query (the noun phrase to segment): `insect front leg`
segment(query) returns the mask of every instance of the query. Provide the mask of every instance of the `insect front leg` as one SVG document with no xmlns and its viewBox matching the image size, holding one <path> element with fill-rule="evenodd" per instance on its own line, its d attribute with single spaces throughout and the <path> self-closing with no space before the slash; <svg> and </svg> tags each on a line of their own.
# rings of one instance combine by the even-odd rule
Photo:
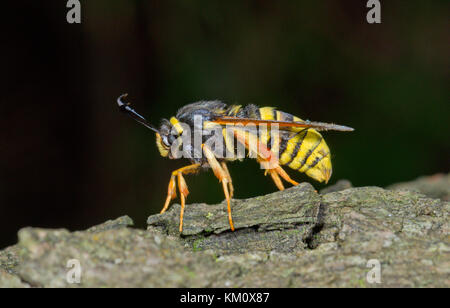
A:
<svg viewBox="0 0 450 308">
<path fill-rule="evenodd" d="M 193 164 L 181 168 L 176 170 L 172 172 L 168 188 L 168 194 L 163 208 L 160 213 L 164 213 L 168 208 L 171 200 L 176 197 L 176 179 L 178 183 L 178 187 L 180 194 L 181 204 L 180 221 L 180 225 L 179 229 L 182 233 L 185 202 L 186 197 L 189 193 L 187 185 L 183 176 L 183 174 L 187 174 L 196 172 L 200 166 L 200 164 Z"/>
<path fill-rule="evenodd" d="M 168 187 L 168 191 L 166 200 L 163 208 L 160 212 L 160 214 L 164 213 L 168 208 L 171 200 L 175 198 L 176 198 L 176 188 L 175 175 L 176 177 L 175 171 L 173 171 L 171 176 Z"/>
<path fill-rule="evenodd" d="M 182 174 L 182 172 L 178 172 L 177 176 L 178 180 L 178 187 L 180 192 L 181 206 L 180 216 L 179 231 L 182 232 L 183 226 L 183 220 L 185 204 L 185 199 L 189 193 L 187 186 L 187 185 Z"/>
</svg>

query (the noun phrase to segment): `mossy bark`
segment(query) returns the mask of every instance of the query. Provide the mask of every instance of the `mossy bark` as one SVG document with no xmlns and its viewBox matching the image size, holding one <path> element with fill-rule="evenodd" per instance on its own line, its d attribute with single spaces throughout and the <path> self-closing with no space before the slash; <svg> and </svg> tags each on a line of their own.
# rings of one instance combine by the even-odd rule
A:
<svg viewBox="0 0 450 308">
<path fill-rule="evenodd" d="M 86 230 L 77 232 L 32 228 L 21 229 L 19 233 L 19 243 L 0 252 L 0 286 L 23 287 L 202 287 L 304 287 L 308 286 L 359 287 L 413 287 L 450 286 L 450 247 L 448 214 L 450 203 L 442 199 L 430 198 L 417 192 L 405 190 L 387 190 L 376 187 L 351 188 L 350 182 L 342 182 L 318 194 L 309 183 L 264 196 L 243 200 L 233 200 L 233 219 L 237 230 L 233 233 L 229 229 L 225 202 L 217 205 L 196 204 L 186 205 L 183 234 L 179 234 L 178 229 L 180 206 L 175 204 L 165 214 L 148 217 L 148 230 L 131 229 L 132 221 L 128 216 Z M 81 267 L 81 280 L 79 284 L 67 283 L 67 262 L 72 259 L 79 260 Z M 381 283 L 375 283 L 366 277 L 372 269 L 369 260 L 379 261 L 381 268 Z"/>
</svg>

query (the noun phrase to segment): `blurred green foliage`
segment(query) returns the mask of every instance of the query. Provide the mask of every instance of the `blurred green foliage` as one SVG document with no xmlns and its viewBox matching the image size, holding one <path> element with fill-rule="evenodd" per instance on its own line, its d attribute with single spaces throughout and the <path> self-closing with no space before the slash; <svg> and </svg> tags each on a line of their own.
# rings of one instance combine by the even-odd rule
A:
<svg viewBox="0 0 450 308">
<path fill-rule="evenodd" d="M 448 171 L 450 153 L 447 138 L 449 132 L 448 47 L 444 42 L 448 34 L 447 2 L 413 1 L 382 4 L 382 25 L 370 25 L 365 22 L 366 7 L 361 1 L 302 2 L 240 1 L 225 2 L 201 1 L 194 5 L 186 0 L 176 4 L 160 3 L 144 4 L 137 2 L 137 10 L 124 10 L 129 16 L 119 18 L 133 21 L 140 16 L 145 15 L 143 39 L 151 41 L 151 54 L 152 72 L 143 95 L 139 98 L 125 87 L 118 87 L 116 93 L 130 91 L 136 105 L 155 122 L 160 118 L 173 116 L 178 108 L 193 101 L 208 99 L 221 99 L 230 103 L 268 105 L 312 120 L 327 121 L 352 126 L 357 130 L 352 133 L 326 133 L 326 139 L 332 149 L 334 168 L 333 181 L 345 177 L 357 185 L 373 185 L 384 186 L 394 182 L 411 179 L 423 174 Z M 169 172 L 185 163 L 163 160 L 153 146 L 153 135 L 132 123 L 120 123 L 120 127 L 129 129 L 120 133 L 115 150 L 109 152 L 118 159 L 112 159 L 110 169 L 122 164 L 121 157 L 127 157 L 133 168 L 127 172 L 128 186 L 138 197 L 138 204 L 152 204 L 155 213 L 163 203 Z M 256 162 L 236 163 L 230 167 L 236 189 L 236 198 L 246 198 L 276 190 L 270 180 L 264 177 Z M 210 173 L 187 178 L 191 190 L 190 201 L 220 202 L 223 198 L 217 181 Z M 310 181 L 304 175 L 291 173 L 297 179 Z M 121 22 L 115 20 L 114 25 L 120 26 Z M 97 30 L 95 24 L 89 31 Z M 131 53 L 121 61 L 126 62 Z"/>
<path fill-rule="evenodd" d="M 12 135 L 7 140 L 10 145 L 17 143 L 22 150 L 6 152 L 5 174 L 13 174 L 17 180 L 5 188 L 8 207 L 12 226 L 5 233 L 11 234 L 25 224 L 81 228 L 124 214 L 130 215 L 139 225 L 143 225 L 147 216 L 160 210 L 164 202 L 171 171 L 188 163 L 161 158 L 156 148 L 153 134 L 118 112 L 114 101 L 120 94 L 127 92 L 136 109 L 155 123 L 174 115 L 181 106 L 198 100 L 219 99 L 232 103 L 272 106 L 306 119 L 347 125 L 357 129 L 351 133 L 328 132 L 324 134 L 332 152 L 334 169 L 331 184 L 342 178 L 349 179 L 355 186 L 372 185 L 383 186 L 423 175 L 450 171 L 449 125 L 450 103 L 449 82 L 448 1 L 382 1 L 382 24 L 366 23 L 366 1 L 161 1 L 98 0 L 82 2 L 82 25 L 70 25 L 65 22 L 65 1 L 51 1 L 22 8 L 19 15 L 11 19 L 4 50 L 15 65 L 6 68 L 11 82 L 5 101 L 21 109 L 7 122 Z M 235 198 L 246 198 L 275 191 L 276 187 L 253 160 L 229 165 L 236 190 Z M 221 188 L 211 171 L 185 177 L 191 192 L 187 201 L 215 203 L 223 200 Z M 288 170 L 292 177 L 301 181 L 311 181 L 305 176 Z M 24 208 L 29 214 L 37 220 L 22 220 Z M 23 156 L 27 163 L 18 162 L 20 151 L 33 154 Z M 12 130 L 19 119 L 26 129 Z M 40 107 L 35 103 L 36 93 L 43 98 Z M 41 207 L 32 207 L 34 200 L 40 200 Z"/>
</svg>

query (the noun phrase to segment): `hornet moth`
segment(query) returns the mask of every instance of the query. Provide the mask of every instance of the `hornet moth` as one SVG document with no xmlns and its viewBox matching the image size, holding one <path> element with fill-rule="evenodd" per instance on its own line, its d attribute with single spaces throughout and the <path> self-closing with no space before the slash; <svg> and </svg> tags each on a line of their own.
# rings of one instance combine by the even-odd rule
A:
<svg viewBox="0 0 450 308">
<path fill-rule="evenodd" d="M 279 190 L 284 190 L 282 179 L 294 185 L 299 185 L 284 170 L 281 166 L 287 166 L 292 169 L 299 171 L 320 182 L 328 182 L 332 173 L 331 156 L 329 148 L 319 131 L 335 130 L 340 131 L 354 131 L 350 127 L 327 123 L 308 121 L 271 107 L 259 107 L 252 104 L 244 106 L 240 105 L 228 105 L 220 101 L 201 101 L 189 104 L 179 109 L 176 115 L 168 120 L 163 119 L 159 129 L 152 125 L 142 116 L 133 109 L 130 104 L 123 101 L 127 94 L 123 94 L 116 100 L 120 110 L 126 113 L 138 122 L 156 133 L 156 144 L 161 156 L 173 159 L 178 158 L 175 152 L 181 148 L 183 153 L 188 153 L 191 164 L 173 171 L 170 177 L 166 201 L 161 211 L 163 214 L 168 208 L 171 200 L 175 198 L 177 185 L 180 194 L 181 206 L 179 230 L 183 231 L 183 217 L 186 197 L 189 193 L 187 185 L 183 175 L 195 173 L 202 169 L 211 169 L 222 185 L 227 205 L 228 219 L 231 230 L 235 230 L 231 213 L 231 200 L 234 190 L 231 177 L 226 162 L 236 160 L 238 145 L 242 146 L 247 152 L 253 155 L 270 176 Z M 204 132 L 200 136 L 199 146 L 195 148 L 195 141 L 191 143 L 192 137 L 199 130 L 211 131 L 215 130 L 220 132 L 220 140 L 226 145 L 222 148 L 212 146 L 206 141 Z M 250 132 L 244 128 L 250 125 L 267 128 L 256 132 Z M 178 138 L 187 133 L 187 139 Z M 223 151 L 233 155 L 220 155 Z"/>
</svg>

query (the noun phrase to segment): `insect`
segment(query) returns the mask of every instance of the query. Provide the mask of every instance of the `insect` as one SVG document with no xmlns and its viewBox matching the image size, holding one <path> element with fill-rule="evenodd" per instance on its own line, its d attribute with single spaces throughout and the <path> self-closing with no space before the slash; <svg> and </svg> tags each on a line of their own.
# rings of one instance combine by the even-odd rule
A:
<svg viewBox="0 0 450 308">
<path fill-rule="evenodd" d="M 319 131 L 335 130 L 340 131 L 354 131 L 350 127 L 327 123 L 306 121 L 290 114 L 271 107 L 259 107 L 255 105 L 228 105 L 220 101 L 202 101 L 189 104 L 179 109 L 176 115 L 168 120 L 163 119 L 159 129 L 152 125 L 142 116 L 134 110 L 130 104 L 123 101 L 127 94 L 123 94 L 117 99 L 117 103 L 121 110 L 151 130 L 156 133 L 156 144 L 161 156 L 173 159 L 178 158 L 175 152 L 180 151 L 186 155 L 192 164 L 173 171 L 170 176 L 166 201 L 161 211 L 163 214 L 168 208 L 171 200 L 177 197 L 176 189 L 178 185 L 181 202 L 181 206 L 179 230 L 183 231 L 183 218 L 186 198 L 189 193 L 187 185 L 183 175 L 195 173 L 202 169 L 211 169 L 222 185 L 227 205 L 228 219 L 231 230 L 235 230 L 231 213 L 231 200 L 234 190 L 227 163 L 236 159 L 238 146 L 243 147 L 248 153 L 252 152 L 253 156 L 265 169 L 265 174 L 269 174 L 279 190 L 284 190 L 284 185 L 281 179 L 294 185 L 299 185 L 296 181 L 292 180 L 281 166 L 286 166 L 303 173 L 318 181 L 327 183 L 332 173 L 331 156 L 329 148 Z M 224 145 L 221 149 L 216 143 L 212 145 L 207 142 L 204 132 L 200 134 L 199 146 L 195 147 L 192 136 L 200 130 L 220 132 L 220 139 Z M 248 131 L 247 126 L 267 129 Z M 189 130 L 187 139 L 180 138 Z M 226 152 L 233 155 L 220 155 Z"/>
</svg>

